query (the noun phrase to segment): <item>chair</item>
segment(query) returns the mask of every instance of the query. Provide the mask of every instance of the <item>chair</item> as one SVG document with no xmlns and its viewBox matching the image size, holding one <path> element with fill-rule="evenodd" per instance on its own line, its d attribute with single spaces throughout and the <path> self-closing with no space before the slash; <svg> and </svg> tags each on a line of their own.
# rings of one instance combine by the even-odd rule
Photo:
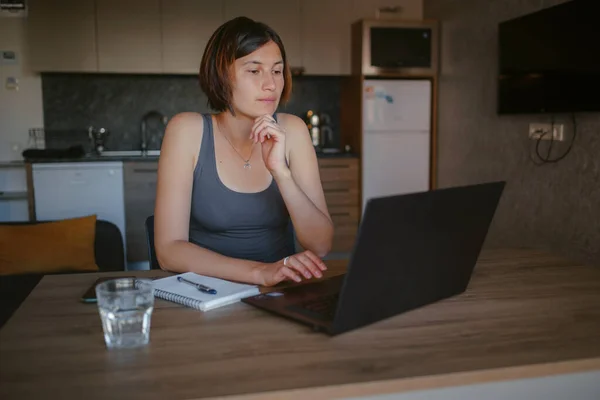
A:
<svg viewBox="0 0 600 400">
<path fill-rule="evenodd" d="M 154 216 L 152 215 L 146 218 L 145 224 L 146 236 L 147 238 L 148 254 L 150 262 L 150 269 L 161 269 L 157 259 L 155 251 L 154 240 Z"/>
<path fill-rule="evenodd" d="M 113 223 L 103 220 L 96 220 L 96 228 L 94 248 L 96 264 L 101 272 L 110 271 L 125 271 L 125 260 L 123 239 L 119 228 Z M 6 322 L 34 288 L 45 275 L 40 273 L 24 274 L 0 276 L 0 328 Z M 0 225 L 27 225 L 43 223 L 48 221 L 27 221 L 23 222 L 2 222 Z M 65 274 L 62 272 L 55 274 Z"/>
</svg>

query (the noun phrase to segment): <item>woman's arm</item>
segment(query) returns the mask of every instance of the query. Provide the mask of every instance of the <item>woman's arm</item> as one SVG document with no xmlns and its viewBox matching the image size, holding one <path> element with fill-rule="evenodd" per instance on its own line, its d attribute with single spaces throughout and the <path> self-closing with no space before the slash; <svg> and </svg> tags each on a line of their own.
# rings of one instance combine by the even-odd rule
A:
<svg viewBox="0 0 600 400">
<path fill-rule="evenodd" d="M 286 146 L 289 150 L 289 169 L 284 169 L 283 172 L 274 176 L 291 217 L 296 233 L 297 239 L 304 248 L 313 252 L 320 257 L 324 257 L 330 250 L 332 244 L 334 228 L 326 203 L 321 183 L 316 154 L 305 123 L 298 117 L 288 114 L 278 114 L 278 120 L 286 132 Z"/>
<path fill-rule="evenodd" d="M 203 131 L 203 120 L 201 115 L 194 113 L 181 113 L 171 119 L 166 129 L 162 145 L 159 161 L 157 189 L 155 208 L 155 250 L 158 261 L 162 269 L 179 273 L 191 271 L 200 274 L 234 281 L 266 285 L 271 285 L 285 279 L 301 280 L 300 276 L 292 269 L 283 265 L 283 261 L 267 264 L 246 260 L 227 257 L 189 242 L 189 225 L 193 176 Z M 324 265 L 318 265 L 316 261 L 310 265 L 293 267 L 307 277 L 305 268 L 314 271 L 318 268 L 324 269 Z"/>
</svg>

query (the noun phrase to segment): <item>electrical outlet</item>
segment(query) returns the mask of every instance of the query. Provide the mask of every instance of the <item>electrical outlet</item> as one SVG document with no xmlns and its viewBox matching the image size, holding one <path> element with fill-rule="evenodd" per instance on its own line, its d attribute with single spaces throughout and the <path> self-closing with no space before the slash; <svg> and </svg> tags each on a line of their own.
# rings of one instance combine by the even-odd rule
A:
<svg viewBox="0 0 600 400">
<path fill-rule="evenodd" d="M 563 141 L 564 139 L 564 124 L 560 124 L 540 123 L 530 123 L 529 126 L 529 138 L 533 140 L 537 140 L 541 137 L 542 140 L 546 140 Z M 554 130 L 552 137 L 550 133 L 553 125 Z"/>
</svg>

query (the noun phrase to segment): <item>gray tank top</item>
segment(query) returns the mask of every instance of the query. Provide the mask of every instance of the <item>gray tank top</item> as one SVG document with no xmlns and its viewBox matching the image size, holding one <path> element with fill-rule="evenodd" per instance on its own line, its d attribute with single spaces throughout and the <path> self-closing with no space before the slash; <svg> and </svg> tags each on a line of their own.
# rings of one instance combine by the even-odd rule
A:
<svg viewBox="0 0 600 400">
<path fill-rule="evenodd" d="M 190 242 L 226 256 L 262 262 L 274 262 L 294 253 L 295 249 L 292 224 L 285 204 L 274 179 L 268 188 L 260 192 L 252 193 L 240 193 L 227 188 L 220 179 L 217 172 L 212 119 L 210 114 L 203 114 L 204 130 L 198 161 L 193 174 L 193 181 L 189 235 Z"/>
</svg>

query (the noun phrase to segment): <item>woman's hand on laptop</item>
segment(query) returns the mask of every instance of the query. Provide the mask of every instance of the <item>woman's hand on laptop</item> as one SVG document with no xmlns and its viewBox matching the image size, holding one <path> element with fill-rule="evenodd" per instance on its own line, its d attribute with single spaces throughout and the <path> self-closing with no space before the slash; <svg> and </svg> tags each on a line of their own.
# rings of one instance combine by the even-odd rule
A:
<svg viewBox="0 0 600 400">
<path fill-rule="evenodd" d="M 327 268 L 323 261 L 311 251 L 307 250 L 306 251 L 292 255 L 274 263 L 268 263 L 259 265 L 255 270 L 257 283 L 264 286 L 273 286 L 285 280 L 291 280 L 296 282 L 300 282 L 304 279 L 318 278 L 322 278 L 322 271 L 326 270 Z"/>
</svg>

